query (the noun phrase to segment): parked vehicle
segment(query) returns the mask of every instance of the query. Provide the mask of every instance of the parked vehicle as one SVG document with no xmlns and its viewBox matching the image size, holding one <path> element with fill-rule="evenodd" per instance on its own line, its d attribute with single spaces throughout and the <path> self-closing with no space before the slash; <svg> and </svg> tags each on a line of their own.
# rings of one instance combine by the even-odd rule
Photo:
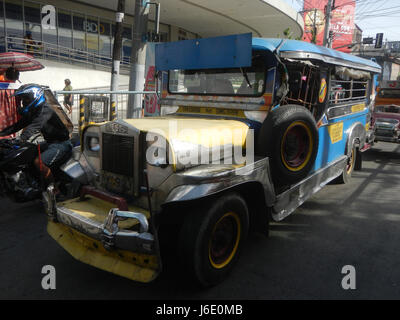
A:
<svg viewBox="0 0 400 320">
<path fill-rule="evenodd" d="M 382 105 L 380 106 L 376 106 L 373 115 L 372 120 L 372 124 L 374 129 L 375 137 L 375 141 L 382 141 L 398 143 L 400 142 L 399 138 L 400 132 L 400 106 L 394 105 Z"/>
<path fill-rule="evenodd" d="M 382 81 L 381 81 L 378 87 L 378 92 L 376 100 L 376 106 L 385 105 L 395 105 L 400 106 L 400 81 L 388 80 L 384 80 Z"/>
<path fill-rule="evenodd" d="M 361 169 L 361 151 L 368 149 L 367 134 L 371 115 L 370 109 L 374 102 L 373 79 L 382 69 L 372 61 L 308 43 L 292 40 L 251 38 L 251 34 L 241 35 L 158 44 L 156 48 L 156 67 L 161 89 L 161 117 L 119 120 L 85 127 L 81 134 L 82 146 L 79 164 L 88 172 L 90 185 L 83 187 L 80 198 L 58 203 L 49 220 L 48 233 L 71 255 L 82 262 L 136 281 L 148 282 L 156 278 L 162 269 L 161 255 L 168 255 L 171 248 L 177 252 L 182 270 L 195 282 L 203 286 L 215 285 L 228 275 L 238 257 L 249 229 L 254 229 L 267 234 L 270 218 L 280 222 L 312 195 L 334 179 L 344 183 L 348 182 L 354 169 Z"/>
</svg>

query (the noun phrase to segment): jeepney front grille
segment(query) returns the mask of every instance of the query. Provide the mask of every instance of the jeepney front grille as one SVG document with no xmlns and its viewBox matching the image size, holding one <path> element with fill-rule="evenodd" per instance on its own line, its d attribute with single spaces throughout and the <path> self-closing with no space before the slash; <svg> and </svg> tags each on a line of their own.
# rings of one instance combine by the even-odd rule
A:
<svg viewBox="0 0 400 320">
<path fill-rule="evenodd" d="M 102 138 L 102 169 L 108 172 L 126 176 L 133 177 L 134 175 L 134 137 L 118 135 L 103 133 Z"/>
</svg>

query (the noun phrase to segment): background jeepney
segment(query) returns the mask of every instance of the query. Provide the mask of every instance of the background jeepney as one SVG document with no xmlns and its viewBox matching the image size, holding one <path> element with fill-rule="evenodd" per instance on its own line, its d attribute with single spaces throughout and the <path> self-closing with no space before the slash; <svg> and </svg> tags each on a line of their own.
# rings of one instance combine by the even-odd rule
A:
<svg viewBox="0 0 400 320">
<path fill-rule="evenodd" d="M 382 141 L 399 143 L 400 131 L 400 81 L 384 80 L 379 83 L 375 106 L 372 119 L 372 124 L 375 135 L 375 141 Z"/>
<path fill-rule="evenodd" d="M 390 80 L 382 80 L 379 84 L 379 85 L 377 89 L 378 92 L 375 105 L 377 106 L 386 105 L 384 106 L 395 105 L 400 106 L 400 81 Z"/>
<path fill-rule="evenodd" d="M 277 221 L 282 220 L 312 195 L 333 179 L 346 183 L 361 156 L 360 152 L 365 146 L 373 94 L 372 77 L 381 70 L 374 62 L 311 44 L 292 40 L 251 38 L 250 34 L 158 44 L 156 48 L 156 65 L 162 84 L 161 117 L 120 120 L 86 127 L 82 133 L 81 150 L 74 150 L 74 159 L 68 163 L 70 175 L 87 182 L 80 198 L 48 205 L 48 232 L 61 246 L 77 259 L 99 268 L 137 281 L 150 282 L 161 272 L 161 255 L 171 256 L 176 251 L 181 270 L 191 279 L 204 286 L 214 285 L 225 278 L 237 259 L 244 240 L 250 228 L 267 233 L 270 217 Z"/>
</svg>

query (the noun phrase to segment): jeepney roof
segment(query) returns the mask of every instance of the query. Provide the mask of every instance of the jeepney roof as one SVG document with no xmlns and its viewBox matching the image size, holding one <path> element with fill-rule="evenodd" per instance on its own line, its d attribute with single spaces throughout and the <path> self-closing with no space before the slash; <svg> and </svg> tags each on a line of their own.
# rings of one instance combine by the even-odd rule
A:
<svg viewBox="0 0 400 320">
<path fill-rule="evenodd" d="M 356 56 L 310 43 L 302 41 L 286 39 L 262 38 L 252 38 L 252 46 L 253 50 L 264 50 L 273 51 L 282 43 L 279 49 L 279 54 L 281 58 L 302 59 L 312 59 L 322 61 L 326 63 L 354 68 L 373 72 L 380 73 L 381 69 L 380 65 L 371 60 L 366 59 Z"/>
<path fill-rule="evenodd" d="M 156 70 L 193 69 L 234 68 L 251 66 L 251 61 L 252 51 L 257 50 L 262 50 L 272 52 L 278 51 L 280 57 L 291 59 L 320 61 L 327 64 L 342 66 L 377 73 L 381 73 L 381 67 L 373 61 L 335 50 L 302 41 L 286 39 L 253 38 L 251 33 L 234 35 L 218 37 L 161 43 L 156 44 L 155 53 L 155 60 Z"/>
</svg>

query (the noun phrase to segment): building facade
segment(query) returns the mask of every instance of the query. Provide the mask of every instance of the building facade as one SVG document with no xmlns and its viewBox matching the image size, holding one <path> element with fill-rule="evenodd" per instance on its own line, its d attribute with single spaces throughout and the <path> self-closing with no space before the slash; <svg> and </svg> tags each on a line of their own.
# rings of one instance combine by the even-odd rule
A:
<svg viewBox="0 0 400 320">
<path fill-rule="evenodd" d="M 25 82 L 39 80 L 55 89 L 61 89 L 60 79 L 56 87 L 52 84 L 46 70 L 65 78 L 72 78 L 73 88 L 92 88 L 109 84 L 109 75 L 112 59 L 113 36 L 115 29 L 115 14 L 118 0 L 84 0 L 78 1 L 56 0 L 37 1 L 25 0 L 0 0 L 0 51 L 17 51 L 32 54 L 48 68 L 43 70 L 22 74 L 21 79 Z M 226 0 L 222 1 L 206 0 L 191 1 L 187 0 L 159 0 L 161 7 L 161 19 L 159 41 L 173 41 L 238 33 L 252 32 L 254 36 L 265 37 L 282 37 L 286 29 L 293 38 L 302 36 L 303 24 L 302 17 L 291 7 L 279 0 Z M 130 65 L 131 44 L 134 22 L 134 1 L 126 1 L 126 11 L 123 23 L 123 40 L 121 63 L 121 85 L 127 85 Z M 147 41 L 154 40 L 154 10 L 150 10 L 147 37 Z M 54 26 L 48 29 L 42 20 L 52 12 L 47 9 L 50 4 L 54 9 Z M 84 77 L 80 71 L 85 71 Z"/>
</svg>

